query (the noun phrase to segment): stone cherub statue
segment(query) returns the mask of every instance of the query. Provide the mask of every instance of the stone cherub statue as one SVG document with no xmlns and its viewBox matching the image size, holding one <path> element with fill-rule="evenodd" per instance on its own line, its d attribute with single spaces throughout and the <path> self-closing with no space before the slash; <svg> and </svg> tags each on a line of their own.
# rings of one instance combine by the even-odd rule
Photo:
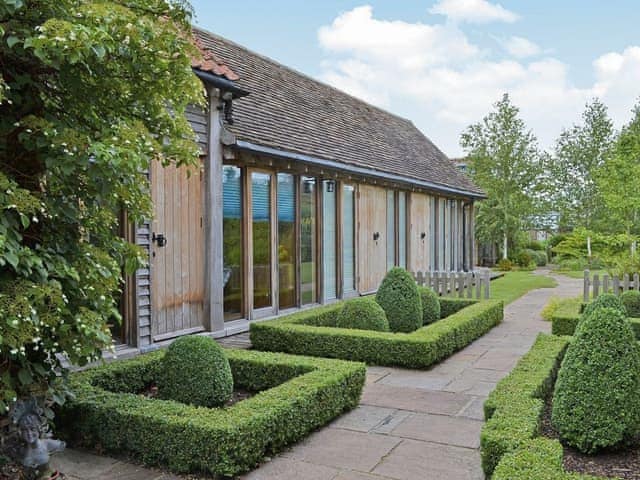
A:
<svg viewBox="0 0 640 480">
<path fill-rule="evenodd" d="M 13 419 L 18 429 L 18 434 L 22 444 L 18 459 L 25 468 L 29 477 L 33 479 L 51 478 L 51 472 L 49 466 L 50 454 L 63 451 L 66 446 L 65 442 L 51 438 L 46 424 L 43 420 L 42 411 L 34 398 L 17 405 L 13 413 Z"/>
</svg>

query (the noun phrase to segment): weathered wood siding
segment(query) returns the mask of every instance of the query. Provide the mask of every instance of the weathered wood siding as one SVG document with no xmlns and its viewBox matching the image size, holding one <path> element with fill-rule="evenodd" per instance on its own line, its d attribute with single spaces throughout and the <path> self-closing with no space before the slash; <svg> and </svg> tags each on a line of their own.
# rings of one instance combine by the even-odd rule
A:
<svg viewBox="0 0 640 480">
<path fill-rule="evenodd" d="M 421 271 L 428 271 L 430 268 L 429 262 L 430 232 L 431 227 L 430 222 L 430 199 L 428 195 L 419 193 L 412 193 L 410 197 L 410 218 L 409 235 L 410 259 L 409 270 L 414 272 Z"/>
<path fill-rule="evenodd" d="M 208 117 L 207 113 L 198 107 L 190 106 L 186 110 L 186 115 L 189 122 L 197 137 L 197 141 L 200 147 L 201 152 L 204 156 L 208 151 Z"/>
<path fill-rule="evenodd" d="M 386 189 L 368 185 L 360 185 L 359 189 L 357 214 L 358 222 L 358 289 L 360 293 L 368 293 L 376 290 L 384 277 L 386 270 Z M 377 240 L 373 240 L 375 233 L 379 234 Z"/>
</svg>

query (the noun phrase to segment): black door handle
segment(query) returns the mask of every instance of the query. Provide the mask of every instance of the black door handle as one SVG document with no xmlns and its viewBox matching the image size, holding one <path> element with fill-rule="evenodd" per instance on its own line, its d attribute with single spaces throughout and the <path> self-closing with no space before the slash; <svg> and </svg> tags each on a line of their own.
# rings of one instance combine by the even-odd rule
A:
<svg viewBox="0 0 640 480">
<path fill-rule="evenodd" d="M 155 231 L 152 235 L 152 242 L 156 242 L 157 246 L 160 247 L 165 247 L 167 243 L 167 239 L 163 233 L 156 234 Z"/>
</svg>

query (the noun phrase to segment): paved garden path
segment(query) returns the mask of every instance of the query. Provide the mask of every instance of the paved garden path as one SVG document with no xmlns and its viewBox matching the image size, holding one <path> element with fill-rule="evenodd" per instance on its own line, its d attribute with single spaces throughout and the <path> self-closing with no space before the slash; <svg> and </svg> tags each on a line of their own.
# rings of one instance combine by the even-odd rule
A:
<svg viewBox="0 0 640 480">
<path fill-rule="evenodd" d="M 482 407 L 485 398 L 499 380 L 509 372 L 521 356 L 529 349 L 539 332 L 549 330 L 551 326 L 540 318 L 540 311 L 551 296 L 574 297 L 581 293 L 581 281 L 557 275 L 557 288 L 532 291 L 506 307 L 504 322 L 464 349 L 427 371 L 410 370 L 382 367 L 369 367 L 366 384 L 360 406 L 281 454 L 243 478 L 248 480 L 460 480 L 484 478 L 480 465 L 479 436 L 483 418 Z M 122 478 L 142 480 L 179 478 L 109 459 L 71 451 L 58 459 L 58 465 L 74 479 L 95 480 Z"/>
</svg>

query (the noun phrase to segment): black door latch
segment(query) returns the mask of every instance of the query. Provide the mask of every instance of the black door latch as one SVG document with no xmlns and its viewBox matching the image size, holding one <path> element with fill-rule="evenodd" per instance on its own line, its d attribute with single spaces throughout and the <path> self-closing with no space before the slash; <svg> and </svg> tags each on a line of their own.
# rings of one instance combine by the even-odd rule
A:
<svg viewBox="0 0 640 480">
<path fill-rule="evenodd" d="M 152 235 L 152 242 L 156 242 L 157 246 L 160 247 L 165 247 L 167 243 L 167 239 L 163 233 L 156 234 L 155 231 Z"/>
</svg>

